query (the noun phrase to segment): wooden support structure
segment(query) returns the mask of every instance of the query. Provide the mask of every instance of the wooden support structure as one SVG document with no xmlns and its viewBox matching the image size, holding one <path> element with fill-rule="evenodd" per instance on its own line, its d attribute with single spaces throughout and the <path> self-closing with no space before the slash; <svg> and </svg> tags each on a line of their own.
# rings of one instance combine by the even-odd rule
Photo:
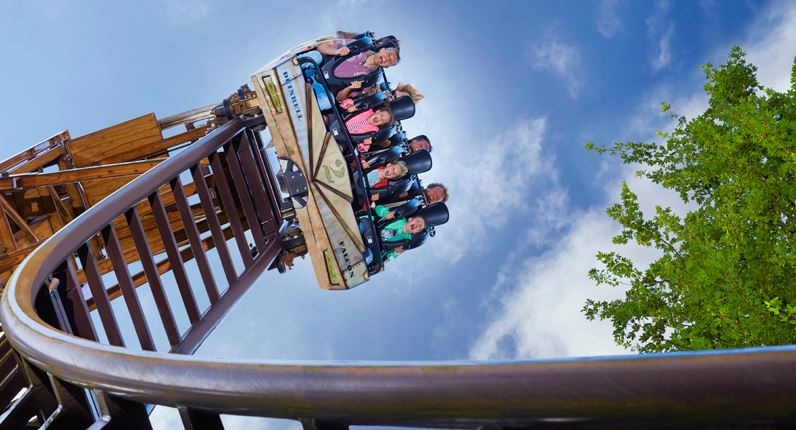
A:
<svg viewBox="0 0 796 430">
<path fill-rule="evenodd" d="M 7 172 L 15 170 L 21 164 L 25 164 L 29 163 L 44 151 L 46 151 L 58 145 L 62 145 L 66 141 L 70 139 L 68 131 L 63 131 L 35 145 L 30 148 L 8 158 L 0 163 L 0 172 L 4 171 Z"/>
<path fill-rule="evenodd" d="M 195 128 L 190 128 L 187 132 L 176 135 L 164 140 L 163 146 L 166 148 L 170 148 L 187 142 L 191 142 L 196 140 L 204 136 L 207 132 L 207 126 L 203 126 Z"/>
<path fill-rule="evenodd" d="M 56 163 L 65 153 L 65 148 L 61 145 L 46 150 L 40 153 L 34 158 L 15 168 L 10 171 L 11 174 L 19 174 L 23 173 L 34 172 Z"/>
<path fill-rule="evenodd" d="M 108 164 L 92 167 L 78 168 L 47 173 L 36 173 L 14 174 L 4 178 L 0 178 L 0 191 L 8 191 L 78 182 L 140 175 L 164 160 L 159 158 L 158 159 Z"/>
<path fill-rule="evenodd" d="M 33 231 L 28 224 L 4 198 L 0 198 L 0 209 L 3 213 L 3 216 L 8 218 L 12 221 L 19 227 L 21 231 L 28 234 L 32 238 L 34 242 L 38 242 L 39 240 L 35 233 Z"/>
<path fill-rule="evenodd" d="M 206 125 L 188 127 L 185 132 L 165 137 L 155 114 L 149 114 L 73 139 L 66 130 L 0 162 L 0 262 L 0 290 L 14 268 L 43 240 L 72 221 L 78 215 L 130 181 L 165 160 L 173 148 L 193 142 L 207 134 L 208 130 Z M 183 244 L 186 235 L 170 187 L 164 187 L 160 193 L 167 217 L 178 241 Z M 128 263 L 138 259 L 128 228 L 122 217 L 114 223 L 121 254 Z M 138 210 L 153 252 L 164 252 L 150 208 L 145 202 Z M 93 255 L 99 258 L 97 269 L 101 275 L 112 270 L 111 265 L 105 262 L 105 242 L 99 235 L 87 243 Z M 184 187 L 183 193 L 188 197 L 196 195 L 196 188 L 191 182 Z M 84 272 L 80 269 L 77 273 L 80 283 L 85 282 Z"/>
<path fill-rule="evenodd" d="M 0 218 L 0 242 L 2 240 L 3 252 L 12 252 L 17 250 L 16 240 L 14 239 L 14 235 L 9 222 L 4 213 Z"/>
</svg>

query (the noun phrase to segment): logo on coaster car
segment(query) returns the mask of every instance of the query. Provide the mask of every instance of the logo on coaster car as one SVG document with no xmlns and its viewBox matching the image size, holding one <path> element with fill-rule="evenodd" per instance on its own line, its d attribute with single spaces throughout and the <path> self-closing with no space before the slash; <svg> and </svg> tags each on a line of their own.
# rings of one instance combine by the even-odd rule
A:
<svg viewBox="0 0 796 430">
<path fill-rule="evenodd" d="M 288 93 L 288 97 L 290 101 L 296 115 L 296 120 L 303 120 L 303 115 L 301 111 L 301 107 L 299 103 L 295 88 L 293 85 L 292 80 L 290 76 L 286 70 L 283 70 L 282 73 Z"/>
</svg>

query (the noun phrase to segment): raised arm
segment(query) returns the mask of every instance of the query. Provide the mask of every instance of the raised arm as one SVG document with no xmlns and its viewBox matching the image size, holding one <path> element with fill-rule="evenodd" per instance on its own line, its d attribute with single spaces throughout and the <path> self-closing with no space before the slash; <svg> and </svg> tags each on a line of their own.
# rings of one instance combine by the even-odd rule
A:
<svg viewBox="0 0 796 430">
<path fill-rule="evenodd" d="M 319 44 L 316 49 L 320 52 L 325 55 L 334 56 L 343 56 L 347 55 L 350 51 L 346 45 L 347 39 L 336 39 Z"/>
<path fill-rule="evenodd" d="M 393 207 L 390 213 L 392 213 L 394 218 L 403 218 L 411 216 L 415 214 L 419 208 L 421 203 L 416 199 L 412 199 L 396 207 Z"/>
<path fill-rule="evenodd" d="M 346 87 L 338 92 L 335 99 L 339 102 L 343 102 L 346 99 L 350 98 L 350 96 L 353 92 L 361 89 L 364 81 L 358 80 L 352 82 Z"/>
</svg>

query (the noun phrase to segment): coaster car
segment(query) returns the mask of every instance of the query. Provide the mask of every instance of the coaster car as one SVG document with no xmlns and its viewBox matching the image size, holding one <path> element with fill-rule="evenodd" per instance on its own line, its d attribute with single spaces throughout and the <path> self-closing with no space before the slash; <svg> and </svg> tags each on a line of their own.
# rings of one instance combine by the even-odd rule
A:
<svg viewBox="0 0 796 430">
<path fill-rule="evenodd" d="M 372 220 L 376 218 L 370 205 L 371 194 L 360 165 L 356 144 L 361 141 L 360 136 L 353 138 L 345 127 L 344 114 L 334 101 L 333 93 L 351 81 L 333 76 L 333 70 L 345 57 L 326 57 L 317 55 L 316 46 L 333 38 L 325 37 L 299 45 L 254 73 L 250 81 L 256 95 L 248 104 L 256 103 L 262 112 L 282 169 L 280 179 L 284 193 L 288 195 L 297 226 L 301 232 L 320 287 L 332 290 L 346 290 L 361 284 L 383 269 L 378 231 Z M 397 120 L 405 119 L 414 115 L 414 104 L 409 100 L 378 98 L 363 100 L 363 109 L 388 102 Z M 367 33 L 357 38 L 348 46 L 352 55 L 368 50 L 397 45 L 393 38 L 375 40 Z M 395 133 L 395 127 L 386 127 L 369 137 L 375 139 L 387 139 Z M 386 82 L 383 71 L 377 70 L 366 78 L 372 83 Z M 364 255 L 369 249 L 374 259 L 367 265 Z M 367 217 L 358 217 L 354 211 L 364 211 Z"/>
</svg>

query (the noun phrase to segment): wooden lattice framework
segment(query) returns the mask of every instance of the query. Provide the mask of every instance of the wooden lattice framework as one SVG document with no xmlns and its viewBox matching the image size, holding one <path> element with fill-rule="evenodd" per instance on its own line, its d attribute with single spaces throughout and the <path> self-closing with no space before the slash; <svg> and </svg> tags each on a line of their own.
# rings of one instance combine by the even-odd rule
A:
<svg viewBox="0 0 796 430">
<path fill-rule="evenodd" d="M 67 131 L 61 132 L 5 160 L 0 163 L 0 286 L 4 285 L 14 268 L 37 246 L 80 214 L 134 178 L 160 163 L 178 148 L 207 135 L 207 126 L 188 123 L 185 131 L 167 136 L 166 128 L 152 113 L 73 139 Z M 163 252 L 163 245 L 157 233 L 157 227 L 150 211 L 142 207 L 141 219 L 154 253 Z M 185 234 L 179 222 L 180 217 L 171 193 L 164 188 L 162 198 L 179 241 L 185 241 Z M 120 228 L 118 237 L 128 263 L 137 259 L 132 238 L 128 229 Z M 102 240 L 98 235 L 91 243 L 95 255 L 104 256 Z M 112 268 L 105 257 L 99 264 L 101 273 L 107 273 Z M 192 197 L 196 192 L 195 187 L 185 187 L 185 194 Z M 78 275 L 81 282 L 86 279 L 81 270 Z M 160 265 L 159 270 L 168 271 L 167 265 Z M 144 279 L 138 275 L 135 280 Z M 122 225 L 121 218 L 117 224 Z"/>
</svg>

